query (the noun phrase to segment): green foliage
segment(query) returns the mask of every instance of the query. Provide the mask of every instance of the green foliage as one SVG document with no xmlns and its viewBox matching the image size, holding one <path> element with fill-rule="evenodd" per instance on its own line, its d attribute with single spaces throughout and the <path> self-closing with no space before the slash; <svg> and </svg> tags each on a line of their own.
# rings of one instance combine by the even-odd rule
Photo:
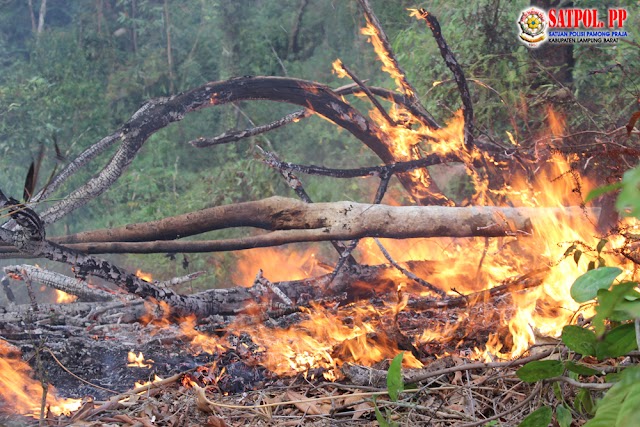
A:
<svg viewBox="0 0 640 427">
<path fill-rule="evenodd" d="M 633 168 L 625 173 L 622 180 L 622 189 L 617 200 L 616 207 L 623 215 L 628 216 L 640 217 L 640 167 Z"/>
<path fill-rule="evenodd" d="M 595 300 L 596 314 L 591 321 L 591 327 L 568 325 L 563 328 L 562 340 L 569 349 L 583 356 L 594 356 L 599 360 L 611 359 L 621 357 L 638 348 L 637 324 L 640 320 L 640 295 L 637 282 L 612 283 L 623 271 L 616 267 L 601 267 L 593 270 L 590 263 L 590 269 L 576 280 L 571 287 L 571 296 L 579 303 Z M 626 368 L 619 373 L 607 375 L 607 381 L 616 381 L 615 385 L 605 393 L 604 397 L 595 406 L 589 390 L 582 388 L 577 392 L 573 405 L 576 411 L 595 416 L 584 425 L 587 427 L 640 426 L 637 411 L 640 406 L 640 367 L 632 366 Z M 518 370 L 517 375 L 525 381 L 534 382 L 562 374 L 565 369 L 575 376 L 581 375 L 590 376 L 599 374 L 594 370 L 571 360 L 564 361 L 548 361 L 530 362 Z M 637 201 L 640 194 L 640 166 L 626 173 L 620 186 L 609 186 L 589 195 L 593 198 L 617 188 L 622 188 L 617 201 L 617 208 L 627 215 L 640 216 Z M 560 426 L 571 426 L 571 413 L 563 404 L 556 407 L 556 420 Z M 551 418 L 549 407 L 541 407 L 526 418 L 521 425 L 530 420 L 538 420 L 543 413 L 550 418 L 541 420 L 542 424 L 526 424 L 530 425 L 547 425 Z M 565 253 L 565 257 L 573 253 L 575 262 L 579 261 L 577 245 L 572 244 Z M 596 248 L 598 259 L 607 242 L 601 239 Z M 561 400 L 562 395 L 558 392 L 555 397 Z"/>
<path fill-rule="evenodd" d="M 572 422 L 572 415 L 570 410 L 564 405 L 558 405 L 556 408 L 556 419 L 560 427 L 570 427 Z"/>
<path fill-rule="evenodd" d="M 404 385 L 401 367 L 404 353 L 398 353 L 391 362 L 387 374 L 387 392 L 390 398 L 393 402 L 397 402 L 400 394 L 404 389 Z M 391 415 L 389 409 L 386 407 L 384 416 L 376 403 L 375 397 L 373 400 L 376 419 L 380 427 L 395 427 L 399 424 L 391 420 Z"/>
<path fill-rule="evenodd" d="M 517 427 L 547 427 L 551 422 L 553 414 L 552 408 L 548 406 L 542 406 L 527 416 Z"/>
<path fill-rule="evenodd" d="M 540 361 L 533 361 L 526 364 L 517 370 L 516 375 L 523 381 L 532 383 L 537 381 L 562 375 L 564 371 L 564 366 L 562 362 L 557 360 L 542 360 Z"/>
<path fill-rule="evenodd" d="M 613 282 L 613 280 L 623 271 L 619 268 L 615 267 L 602 267 L 597 269 L 589 271 L 577 279 L 571 286 L 571 295 L 574 300 L 580 303 L 586 302 L 595 298 L 597 294 L 598 290 L 609 288 Z"/>
<path fill-rule="evenodd" d="M 566 346 L 573 351 L 584 356 L 595 356 L 597 339 L 594 332 L 588 329 L 575 325 L 568 325 L 563 328 L 561 337 Z"/>
<path fill-rule="evenodd" d="M 404 385 L 401 368 L 403 357 L 403 353 L 399 353 L 392 361 L 389 368 L 387 376 L 387 388 L 390 398 L 394 402 L 398 400 L 399 393 L 404 390 Z"/>
<path fill-rule="evenodd" d="M 635 367 L 625 369 L 622 374 L 619 382 L 613 386 L 597 404 L 594 418 L 587 422 L 584 427 L 629 427 L 640 426 L 640 418 L 638 418 L 638 409 L 640 406 L 640 368 Z"/>
</svg>

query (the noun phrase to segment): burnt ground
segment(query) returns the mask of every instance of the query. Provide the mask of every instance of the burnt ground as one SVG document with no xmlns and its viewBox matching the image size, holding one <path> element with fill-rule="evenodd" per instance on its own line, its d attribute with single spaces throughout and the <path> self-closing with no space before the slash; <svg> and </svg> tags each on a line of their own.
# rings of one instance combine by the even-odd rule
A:
<svg viewBox="0 0 640 427">
<path fill-rule="evenodd" d="M 18 340 L 24 357 L 38 373 L 35 347 L 49 349 L 40 353 L 47 381 L 55 386 L 59 396 L 94 400 L 83 409 L 89 416 L 78 411 L 72 425 L 84 418 L 89 425 L 226 425 L 337 425 L 378 425 L 370 396 L 352 397 L 385 389 L 385 378 L 388 359 L 368 368 L 344 369 L 345 377 L 334 383 L 324 381 L 320 370 L 292 377 L 280 377 L 259 366 L 261 352 L 246 334 L 230 337 L 227 350 L 219 354 L 193 353 L 191 342 L 175 325 L 159 327 L 134 323 L 80 327 L 40 328 L 27 339 Z M 423 391 L 408 395 L 405 407 L 386 402 L 391 414 L 404 425 L 459 425 L 488 418 L 521 403 L 535 390 L 537 398 L 506 415 L 504 419 L 517 420 L 545 396 L 514 376 L 515 369 L 483 369 L 464 373 L 464 367 L 456 372 L 456 367 L 475 362 L 467 357 L 474 347 L 482 348 L 491 333 L 506 331 L 499 318 L 510 311 L 510 296 L 465 309 L 444 309 L 416 312 L 403 311 L 399 314 L 400 338 L 417 335 L 426 328 L 433 330 L 445 327 L 445 335 L 410 350 L 425 364 L 424 372 L 454 369 L 421 384 L 429 385 Z M 152 380 L 155 375 L 174 380 L 131 397 L 134 382 Z M 149 368 L 127 367 L 128 351 L 142 352 L 147 360 L 154 360 Z M 281 326 L 296 322 L 305 315 L 297 313 L 275 320 Z M 69 425 L 69 419 L 63 416 L 50 418 L 48 425 Z M 14 425 L 29 425 L 36 422 L 29 418 L 9 417 Z M 114 395 L 136 401 L 131 403 L 108 403 Z M 199 402 L 194 384 L 207 388 Z M 370 380 L 363 381 L 356 369 L 364 369 Z M 393 319 L 380 319 L 380 325 L 393 324 Z M 299 403 L 304 398 L 321 399 L 310 403 Z M 231 404 L 229 408 L 215 406 L 223 402 Z M 203 329 L 219 329 L 211 325 L 202 325 Z M 328 395 L 339 396 L 330 401 L 325 401 Z M 469 396 L 470 390 L 478 394 L 475 399 Z M 5 407 L 3 412 L 10 413 L 12 409 Z"/>
</svg>

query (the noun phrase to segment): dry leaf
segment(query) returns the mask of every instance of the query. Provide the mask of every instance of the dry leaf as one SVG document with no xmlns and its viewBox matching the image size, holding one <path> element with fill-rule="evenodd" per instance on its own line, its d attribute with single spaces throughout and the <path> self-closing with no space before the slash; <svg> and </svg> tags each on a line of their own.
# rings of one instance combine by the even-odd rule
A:
<svg viewBox="0 0 640 427">
<path fill-rule="evenodd" d="M 359 419 L 361 417 L 365 414 L 373 410 L 373 403 L 371 402 L 363 402 L 359 404 L 358 404 L 353 407 L 354 411 L 354 414 L 352 415 L 352 419 L 355 420 Z"/>
<path fill-rule="evenodd" d="M 310 401 L 305 401 L 309 399 L 302 395 L 292 391 L 287 391 L 286 395 L 288 400 L 295 401 L 293 404 L 301 411 L 306 414 L 315 415 L 322 415 L 323 413 L 320 409 L 316 404 L 316 402 Z"/>
<path fill-rule="evenodd" d="M 626 127 L 627 132 L 627 136 L 630 136 L 636 123 L 640 117 L 640 111 L 635 111 L 637 112 L 633 113 Z"/>
<path fill-rule="evenodd" d="M 206 423 L 204 425 L 207 427 L 228 427 L 224 420 L 218 417 L 214 416 L 209 416 L 207 419 Z"/>
</svg>

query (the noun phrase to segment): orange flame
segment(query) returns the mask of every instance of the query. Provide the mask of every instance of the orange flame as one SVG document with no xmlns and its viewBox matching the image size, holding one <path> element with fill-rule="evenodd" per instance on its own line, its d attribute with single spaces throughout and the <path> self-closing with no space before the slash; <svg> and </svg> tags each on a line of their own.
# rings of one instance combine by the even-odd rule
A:
<svg viewBox="0 0 640 427">
<path fill-rule="evenodd" d="M 139 269 L 138 268 L 135 274 L 137 277 L 147 282 L 153 282 L 152 274 L 150 273 L 144 272 Z"/>
<path fill-rule="evenodd" d="M 13 413 L 27 415 L 37 418 L 40 414 L 40 408 L 43 391 L 41 383 L 31 378 L 31 367 L 20 358 L 20 352 L 4 340 L 0 340 L 0 411 L 9 410 Z M 57 397 L 54 387 L 49 386 L 47 396 L 47 405 L 51 413 L 56 415 L 67 414 L 78 409 L 82 403 L 82 399 L 65 399 Z"/>
<path fill-rule="evenodd" d="M 401 73 L 396 64 L 384 47 L 384 44 L 382 40 L 382 36 L 378 31 L 375 26 L 368 22 L 367 25 L 361 29 L 361 34 L 371 37 L 370 40 L 378 57 L 383 64 L 382 70 L 390 75 L 394 79 L 399 90 L 408 96 L 413 96 L 413 91 L 405 83 L 404 74 Z"/>
<path fill-rule="evenodd" d="M 150 368 L 154 361 L 151 359 L 145 359 L 145 358 L 142 352 L 139 352 L 137 356 L 134 351 L 129 351 L 127 358 L 128 363 L 127 366 L 129 367 Z"/>
<path fill-rule="evenodd" d="M 71 295 L 63 291 L 55 289 L 56 297 L 56 303 L 63 304 L 70 303 L 74 302 L 77 298 L 77 296 Z"/>
<path fill-rule="evenodd" d="M 273 282 L 291 280 L 299 280 L 310 276 L 314 274 L 327 272 L 318 262 L 314 252 L 309 250 L 303 251 L 293 251 L 291 252 L 276 248 L 257 248 L 248 250 L 241 252 L 232 277 L 234 282 L 246 286 L 251 286 L 253 280 L 260 269 L 262 269 L 264 276 Z"/>
</svg>

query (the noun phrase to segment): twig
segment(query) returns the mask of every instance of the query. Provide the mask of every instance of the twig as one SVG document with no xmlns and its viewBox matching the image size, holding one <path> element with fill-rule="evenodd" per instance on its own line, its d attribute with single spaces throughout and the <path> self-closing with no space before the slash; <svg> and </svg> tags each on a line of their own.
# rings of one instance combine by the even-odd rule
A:
<svg viewBox="0 0 640 427">
<path fill-rule="evenodd" d="M 254 127 L 239 131 L 228 131 L 215 137 L 209 138 L 202 137 L 189 141 L 188 143 L 197 148 L 204 148 L 238 141 L 242 139 L 261 134 L 278 128 L 287 124 L 313 115 L 313 112 L 305 109 L 291 113 L 273 122 L 263 125 Z"/>
<path fill-rule="evenodd" d="M 262 269 L 260 269 L 257 274 L 254 280 L 254 285 L 259 284 L 264 286 L 268 288 L 282 301 L 288 306 L 292 306 L 294 305 L 290 298 L 277 286 L 266 278 L 264 277 Z"/>
<path fill-rule="evenodd" d="M 559 377 L 554 377 L 546 379 L 545 378 L 545 382 L 552 382 L 556 381 L 563 382 L 578 388 L 594 390 L 606 390 L 612 387 L 615 383 L 583 383 L 568 377 L 558 376 Z"/>
<path fill-rule="evenodd" d="M 548 268 L 542 268 L 509 280 L 504 284 L 488 289 L 469 294 L 443 300 L 423 299 L 418 299 L 409 301 L 408 306 L 413 309 L 418 310 L 423 310 L 441 308 L 449 308 L 463 306 L 472 305 L 479 301 L 485 301 L 490 298 L 495 298 L 500 295 L 514 292 L 538 286 L 544 282 L 538 277 L 546 272 L 550 269 Z"/>
<path fill-rule="evenodd" d="M 423 374 L 411 375 L 410 382 L 418 382 L 423 381 L 429 378 L 435 377 L 446 374 L 469 370 L 500 368 L 505 368 L 519 365 L 523 365 L 531 361 L 539 360 L 549 356 L 556 350 L 552 348 L 534 355 L 520 359 L 504 362 L 479 362 L 445 368 L 439 370 L 428 372 Z"/>
<path fill-rule="evenodd" d="M 381 243 L 378 238 L 374 238 L 374 240 L 385 257 L 393 266 L 404 274 L 404 275 L 442 297 L 446 297 L 446 292 L 438 288 L 432 284 L 417 276 L 415 274 L 401 266 L 395 261 Z"/>
<path fill-rule="evenodd" d="M 11 275 L 14 279 L 19 278 L 23 280 L 27 278 L 40 283 L 44 285 L 78 297 L 83 300 L 88 302 L 103 301 L 110 301 L 114 299 L 114 295 L 103 290 L 90 288 L 88 283 L 83 280 L 66 276 L 62 274 L 25 264 L 3 267 L 4 272 Z"/>
<path fill-rule="evenodd" d="M 383 174 L 395 174 L 444 163 L 455 162 L 462 162 L 462 160 L 456 156 L 451 154 L 443 156 L 431 154 L 423 158 L 407 161 L 392 163 L 386 165 L 349 169 L 328 168 L 314 165 L 304 165 L 287 162 L 282 162 L 278 160 L 274 160 L 274 167 L 281 168 L 286 168 L 300 173 L 344 179 L 373 176 L 379 176 Z"/>
<path fill-rule="evenodd" d="M 464 126 L 465 140 L 465 145 L 469 150 L 473 144 L 473 132 L 474 128 L 473 107 L 469 90 L 463 70 L 443 37 L 439 23 L 436 17 L 428 12 L 424 9 L 420 8 L 419 10 L 414 10 L 412 16 L 425 20 L 435 39 L 445 63 L 452 72 L 456 81 L 461 97 L 463 105 Z"/>
<path fill-rule="evenodd" d="M 541 383 L 537 383 L 531 393 L 524 400 L 505 411 L 480 421 L 460 425 L 460 427 L 473 427 L 483 425 L 491 421 L 503 418 L 505 416 L 516 411 L 525 406 L 535 398 L 541 389 Z"/>
<path fill-rule="evenodd" d="M 199 271 L 197 272 L 190 273 L 184 276 L 172 278 L 172 279 L 164 281 L 158 281 L 155 283 L 159 286 L 168 287 L 179 285 L 187 282 L 192 281 L 206 274 L 206 271 Z"/>
</svg>

